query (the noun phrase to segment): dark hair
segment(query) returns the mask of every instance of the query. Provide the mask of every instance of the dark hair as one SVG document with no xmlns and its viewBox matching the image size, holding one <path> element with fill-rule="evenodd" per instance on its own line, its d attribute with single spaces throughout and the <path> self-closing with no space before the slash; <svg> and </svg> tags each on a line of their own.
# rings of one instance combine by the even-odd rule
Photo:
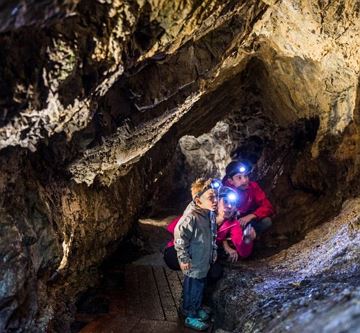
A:
<svg viewBox="0 0 360 333">
<path fill-rule="evenodd" d="M 245 160 L 236 160 L 232 161 L 227 165 L 225 170 L 226 174 L 224 178 L 224 180 L 225 180 L 234 176 L 235 174 L 240 173 L 240 167 L 245 167 L 245 169 L 244 173 L 247 175 L 251 173 L 253 169 L 253 167 L 251 163 L 249 161 Z"/>
<path fill-rule="evenodd" d="M 237 195 L 237 191 L 230 187 L 226 186 L 222 186 L 219 191 L 219 198 L 227 197 L 229 193 L 235 193 L 233 194 Z"/>
</svg>

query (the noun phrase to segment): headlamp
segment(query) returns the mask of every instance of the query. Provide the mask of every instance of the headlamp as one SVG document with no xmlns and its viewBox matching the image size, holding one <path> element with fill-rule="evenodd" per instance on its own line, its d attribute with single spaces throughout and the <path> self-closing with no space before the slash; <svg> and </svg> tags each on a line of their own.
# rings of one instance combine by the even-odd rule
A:
<svg viewBox="0 0 360 333">
<path fill-rule="evenodd" d="M 219 189 L 222 185 L 221 181 L 218 179 L 213 179 L 211 182 L 210 187 L 215 190 L 219 190 Z"/>
<path fill-rule="evenodd" d="M 243 161 L 238 160 L 234 160 L 228 164 L 225 170 L 226 176 L 228 178 L 232 178 L 234 175 L 239 173 L 244 175 L 248 175 L 253 171 L 253 167 L 251 163 L 248 161 L 243 160 Z"/>
<path fill-rule="evenodd" d="M 238 199 L 236 194 L 234 193 L 228 193 L 226 197 L 229 202 L 231 202 L 235 203 L 237 200 Z"/>
<path fill-rule="evenodd" d="M 222 183 L 221 180 L 215 178 L 213 179 L 212 179 L 209 185 L 205 187 L 202 191 L 198 192 L 195 196 L 194 199 L 201 196 L 203 194 L 208 190 L 211 189 L 215 190 L 218 193 L 221 187 L 222 187 Z"/>
<path fill-rule="evenodd" d="M 226 204 L 233 205 L 231 206 L 236 206 L 239 200 L 239 197 L 237 193 L 231 188 L 226 186 L 222 186 L 219 192 L 219 199 L 221 199 L 222 197 Z"/>
<path fill-rule="evenodd" d="M 242 164 L 239 168 L 239 172 L 241 173 L 245 173 L 246 171 L 246 167 L 243 165 Z"/>
</svg>

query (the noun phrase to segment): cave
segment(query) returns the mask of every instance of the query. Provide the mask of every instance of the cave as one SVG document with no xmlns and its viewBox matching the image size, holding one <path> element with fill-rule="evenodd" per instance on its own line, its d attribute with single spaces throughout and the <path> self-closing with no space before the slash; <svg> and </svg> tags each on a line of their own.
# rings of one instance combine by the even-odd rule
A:
<svg viewBox="0 0 360 333">
<path fill-rule="evenodd" d="M 152 253 L 143 249 L 158 246 L 156 236 L 171 217 L 181 214 L 190 200 L 190 185 L 198 177 L 223 177 L 226 165 L 233 159 L 247 159 L 255 165 L 252 176 L 263 188 L 276 210 L 271 229 L 261 238 L 253 255 L 232 265 L 225 264 L 224 275 L 208 295 L 213 313 L 212 332 L 359 332 L 360 322 L 360 134 L 360 59 L 358 50 L 360 37 L 360 4 L 358 0 L 313 2 L 300 0 L 188 1 L 38 1 L 0 1 L 0 141 L 0 332 L 86 332 L 107 332 L 106 323 L 116 332 L 129 332 L 109 309 L 109 304 L 95 292 L 104 281 L 114 288 L 123 276 L 111 266 L 121 261 L 130 263 Z M 137 317 L 127 321 L 135 333 L 137 323 L 143 324 L 143 332 L 157 332 L 154 322 Z M 102 322 L 96 326 L 89 318 L 83 326 L 76 317 L 83 306 Z M 178 327 L 168 322 L 168 332 L 184 332 Z M 141 267 L 144 278 L 150 269 Z M 148 226 L 143 220 L 160 222 Z"/>
</svg>

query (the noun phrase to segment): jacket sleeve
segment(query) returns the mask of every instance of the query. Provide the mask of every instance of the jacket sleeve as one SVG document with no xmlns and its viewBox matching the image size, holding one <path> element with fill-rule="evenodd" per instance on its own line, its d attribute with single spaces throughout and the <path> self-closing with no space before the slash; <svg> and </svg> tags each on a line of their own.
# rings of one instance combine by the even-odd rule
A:
<svg viewBox="0 0 360 333">
<path fill-rule="evenodd" d="M 195 218 L 189 214 L 188 216 L 182 217 L 179 221 L 175 227 L 174 234 L 174 245 L 177 255 L 179 262 L 184 263 L 191 263 L 191 257 L 189 251 L 190 243 L 194 230 L 195 222 Z"/>
<path fill-rule="evenodd" d="M 274 209 L 272 205 L 268 199 L 267 198 L 264 192 L 257 183 L 254 182 L 254 194 L 256 205 L 259 207 L 253 212 L 257 217 L 257 218 L 261 219 L 272 216 L 274 213 Z"/>
<path fill-rule="evenodd" d="M 242 227 L 241 227 L 239 222 L 236 220 L 234 223 L 233 227 L 229 230 L 230 232 L 230 236 L 231 240 L 235 247 L 240 257 L 245 258 L 249 256 L 252 252 L 253 248 L 253 241 L 247 244 L 244 242 L 243 237 L 243 232 Z"/>
</svg>

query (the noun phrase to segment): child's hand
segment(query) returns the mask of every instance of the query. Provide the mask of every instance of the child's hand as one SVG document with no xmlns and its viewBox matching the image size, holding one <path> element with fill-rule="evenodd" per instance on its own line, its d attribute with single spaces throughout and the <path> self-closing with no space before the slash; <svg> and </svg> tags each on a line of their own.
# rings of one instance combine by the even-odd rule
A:
<svg viewBox="0 0 360 333">
<path fill-rule="evenodd" d="M 180 263 L 180 267 L 182 271 L 186 271 L 190 269 L 191 268 L 191 264 L 189 263 Z"/>
<path fill-rule="evenodd" d="M 256 232 L 254 228 L 252 227 L 251 226 L 250 233 L 251 240 L 255 240 L 256 236 Z"/>
<path fill-rule="evenodd" d="M 238 260 L 238 254 L 236 250 L 230 248 L 226 250 L 226 254 L 227 253 L 229 257 L 228 260 L 234 263 L 235 262 Z"/>
<path fill-rule="evenodd" d="M 238 219 L 238 222 L 239 220 L 241 226 L 244 227 L 253 219 L 257 217 L 253 214 L 249 214 L 245 216 Z"/>
<path fill-rule="evenodd" d="M 213 263 L 215 263 L 216 262 L 218 257 L 217 252 L 215 252 L 214 255 L 213 259 Z"/>
</svg>

